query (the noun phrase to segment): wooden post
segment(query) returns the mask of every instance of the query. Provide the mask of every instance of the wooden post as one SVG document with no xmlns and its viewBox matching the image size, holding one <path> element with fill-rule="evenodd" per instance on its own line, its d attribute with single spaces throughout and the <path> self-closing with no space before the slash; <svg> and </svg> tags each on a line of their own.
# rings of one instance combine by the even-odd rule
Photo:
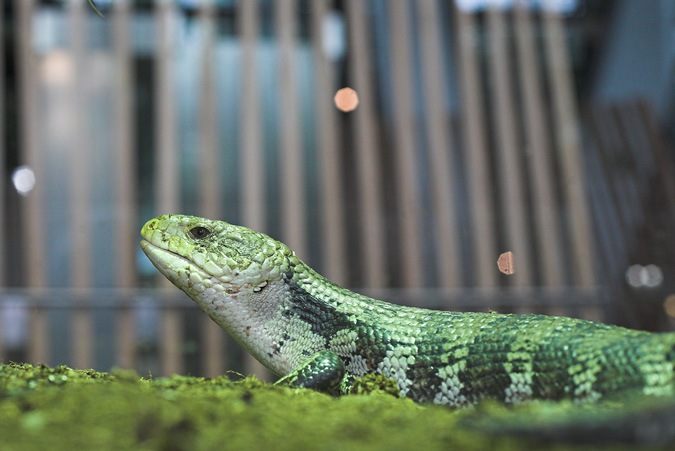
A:
<svg viewBox="0 0 675 451">
<path fill-rule="evenodd" d="M 92 277 L 92 233 L 90 196 L 92 181 L 91 150 L 89 144 L 88 104 L 89 94 L 86 72 L 87 48 L 86 19 L 86 4 L 78 0 L 70 0 L 67 6 L 67 10 L 69 22 L 70 46 L 74 70 L 74 76 L 71 87 L 72 99 L 74 105 L 72 121 L 73 132 L 69 162 L 71 238 L 72 253 L 71 284 L 77 294 L 78 299 L 72 312 L 71 347 L 73 365 L 77 368 L 91 368 L 93 361 L 93 345 L 94 331 L 92 313 L 85 305 L 88 301 Z"/>
<path fill-rule="evenodd" d="M 136 228 L 136 209 L 135 200 L 136 184 L 134 160 L 134 112 L 132 95 L 134 86 L 132 67 L 132 49 L 130 19 L 130 0 L 116 0 L 111 6 L 110 19 L 112 23 L 113 55 L 115 71 L 114 77 L 113 116 L 115 133 L 114 134 L 115 208 L 116 260 L 117 288 L 122 289 L 129 289 L 135 286 L 136 268 L 135 258 L 138 232 Z M 116 365 L 125 368 L 135 368 L 136 327 L 132 307 L 121 304 L 116 319 Z"/>
<path fill-rule="evenodd" d="M 462 285 L 464 268 L 462 266 L 460 236 L 457 213 L 457 202 L 453 179 L 454 167 L 451 125 L 449 121 L 449 113 L 444 104 L 445 90 L 444 81 L 446 77 L 443 64 L 444 54 L 441 47 L 440 14 L 437 0 L 421 0 L 416 3 L 418 10 L 418 26 L 420 33 L 424 83 L 424 98 L 427 112 L 426 130 L 429 140 L 429 149 L 431 185 L 431 195 L 438 239 L 438 266 L 439 286 L 444 287 L 456 287 Z"/>
<path fill-rule="evenodd" d="M 489 52 L 488 63 L 493 82 L 493 122 L 495 126 L 495 136 L 497 160 L 500 170 L 500 199 L 503 206 L 502 212 L 505 216 L 497 221 L 505 228 L 506 248 L 500 251 L 511 251 L 514 256 L 515 272 L 507 278 L 511 285 L 520 287 L 533 285 L 534 280 L 533 267 L 531 261 L 530 233 L 527 220 L 528 214 L 525 202 L 525 190 L 526 182 L 521 165 L 521 156 L 519 150 L 518 124 L 515 119 L 516 105 L 513 94 L 512 69 L 509 63 L 510 59 L 509 38 L 505 14 L 495 6 L 488 7 L 487 18 L 491 51 Z"/>
<path fill-rule="evenodd" d="M 494 209 L 491 192 L 492 181 L 489 174 L 487 148 L 485 140 L 486 132 L 484 123 L 483 100 L 481 94 L 479 62 L 479 53 L 474 16 L 457 9 L 455 13 L 458 32 L 459 59 L 463 117 L 462 124 L 466 149 L 464 153 L 468 168 L 468 195 L 470 207 L 473 252 L 475 259 L 473 279 L 478 286 L 491 287 L 497 284 L 497 267 L 496 263 L 498 256 L 496 245 Z"/>
<path fill-rule="evenodd" d="M 569 226 L 571 233 L 572 255 L 575 283 L 584 287 L 593 286 L 596 282 L 594 254 L 584 167 L 581 152 L 581 140 L 577 115 L 576 94 L 573 87 L 571 67 L 568 56 L 562 14 L 545 7 L 544 14 L 545 46 L 550 74 L 554 121 L 556 125 L 555 134 L 564 183 L 563 189 L 569 210 Z"/>
<path fill-rule="evenodd" d="M 519 69 L 518 81 L 522 97 L 524 116 L 525 144 L 529 157 L 529 169 L 531 178 L 536 232 L 533 237 L 536 241 L 536 247 L 542 269 L 543 283 L 550 287 L 559 287 L 563 284 L 561 228 L 554 191 L 553 165 L 551 157 L 553 151 L 549 137 L 550 132 L 545 119 L 545 107 L 539 63 L 533 20 L 528 8 L 522 0 L 515 5 L 515 22 L 514 31 L 516 35 L 517 60 Z"/>
<path fill-rule="evenodd" d="M 279 46 L 279 89 L 280 107 L 279 111 L 280 137 L 279 157 L 281 174 L 281 194 L 285 207 L 281 210 L 282 232 L 285 241 L 296 253 L 301 258 L 308 258 L 307 227 L 307 217 L 305 161 L 300 133 L 296 62 L 297 6 L 295 0 L 279 0 L 274 3 L 277 42 Z"/>
<path fill-rule="evenodd" d="M 400 225 L 399 243 L 401 243 L 402 258 L 406 263 L 406 270 L 402 272 L 403 286 L 407 288 L 416 288 L 424 285 L 424 273 L 427 268 L 423 261 L 422 217 L 419 172 L 416 137 L 416 119 L 413 105 L 412 93 L 414 89 L 411 71 L 411 52 L 410 47 L 411 37 L 409 19 L 410 13 L 409 9 L 410 5 L 406 0 L 389 3 L 392 50 L 392 64 L 394 119 L 394 152 L 397 187 L 397 214 Z"/>
<path fill-rule="evenodd" d="M 16 0 L 14 6 L 18 13 L 16 22 L 18 79 L 21 80 L 19 98 L 20 131 L 23 154 L 23 164 L 32 169 L 36 178 L 36 184 L 32 191 L 24 198 L 22 208 L 24 232 L 23 242 L 26 283 L 29 287 L 46 287 L 46 234 L 43 210 L 45 194 L 45 184 L 44 173 L 38 140 L 39 133 L 37 118 L 38 106 L 36 76 L 37 72 L 32 43 L 34 0 Z M 31 339 L 28 352 L 28 361 L 32 363 L 49 363 L 48 332 L 49 325 L 46 312 L 37 304 L 31 313 Z"/>
<path fill-rule="evenodd" d="M 346 216 L 344 196 L 341 181 L 343 170 L 342 161 L 339 154 L 341 135 L 338 131 L 338 113 L 331 100 L 336 88 L 336 68 L 326 56 L 323 50 L 323 27 L 328 15 L 328 5 L 326 0 L 311 1 L 311 25 L 316 93 L 318 149 L 320 162 L 321 210 L 321 237 L 324 244 L 323 257 L 326 276 L 336 283 L 343 285 L 347 283 L 347 270 L 345 232 L 346 226 Z"/>
<path fill-rule="evenodd" d="M 241 141 L 240 145 L 241 165 L 241 207 L 243 224 L 255 230 L 265 231 L 266 227 L 266 210 L 264 164 L 262 142 L 262 121 L 256 59 L 259 28 L 258 0 L 247 0 L 239 3 L 237 12 L 239 32 L 242 48 L 242 71 L 241 118 Z"/>
<path fill-rule="evenodd" d="M 4 22 L 4 8 L 0 8 L 0 86 L 4 88 L 0 90 L 0 211 L 3 211 L 3 217 L 0 218 L 0 288 L 4 287 L 8 282 L 5 265 L 6 256 L 5 243 L 5 220 L 4 215 L 6 203 L 5 199 L 6 173 L 5 163 L 6 159 L 5 135 L 5 99 L 4 95 L 5 79 L 5 44 L 4 35 L 5 31 Z M 2 346 L 0 342 L 0 362 L 2 360 Z M 3 335 L 0 331 L 0 341 L 2 340 Z"/>
<path fill-rule="evenodd" d="M 357 184 L 359 188 L 358 205 L 358 216 L 363 220 L 359 227 L 364 267 L 364 278 L 362 282 L 365 286 L 373 288 L 383 287 L 386 283 L 385 266 L 384 203 L 382 179 L 378 154 L 378 127 L 376 117 L 374 86 L 371 77 L 372 66 L 371 45 L 369 35 L 370 27 L 367 22 L 366 3 L 360 0 L 348 0 L 346 4 L 347 18 L 349 30 L 349 52 L 351 60 L 349 67 L 349 78 L 360 99 L 359 106 L 354 112 L 353 117 L 356 134 L 355 147 Z"/>
</svg>

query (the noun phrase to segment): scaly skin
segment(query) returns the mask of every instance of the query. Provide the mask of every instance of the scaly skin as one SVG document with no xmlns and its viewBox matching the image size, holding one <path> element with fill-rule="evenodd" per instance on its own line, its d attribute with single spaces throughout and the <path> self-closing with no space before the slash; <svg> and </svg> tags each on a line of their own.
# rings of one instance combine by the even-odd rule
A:
<svg viewBox="0 0 675 451">
<path fill-rule="evenodd" d="M 435 311 L 395 305 L 366 297 L 337 286 L 318 274 L 297 258 L 287 246 L 265 235 L 240 226 L 191 216 L 165 215 L 149 221 L 142 229 L 142 249 L 160 272 L 187 294 L 217 323 L 230 334 L 258 360 L 281 378 L 279 383 L 313 388 L 332 393 L 347 393 L 354 378 L 370 373 L 379 373 L 397 380 L 401 395 L 418 401 L 460 406 L 471 405 L 484 398 L 494 398 L 509 404 L 532 399 L 556 399 L 569 398 L 582 402 L 597 400 L 606 395 L 637 391 L 647 395 L 674 395 L 675 333 L 655 334 L 580 320 L 539 315 L 512 315 Z"/>
</svg>

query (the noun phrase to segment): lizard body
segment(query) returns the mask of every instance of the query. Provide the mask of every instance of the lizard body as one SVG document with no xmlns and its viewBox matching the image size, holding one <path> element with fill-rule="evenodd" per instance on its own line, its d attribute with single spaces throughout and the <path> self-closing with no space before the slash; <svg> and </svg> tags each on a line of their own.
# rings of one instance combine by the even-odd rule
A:
<svg viewBox="0 0 675 451">
<path fill-rule="evenodd" d="M 459 407 L 474 404 L 483 398 L 493 398 L 508 403 L 517 403 L 531 399 L 571 399 L 582 402 L 594 401 L 607 395 L 636 390 L 647 395 L 674 395 L 675 333 L 655 334 L 576 319 L 535 315 L 507 315 L 492 313 L 467 313 L 429 310 L 395 305 L 363 296 L 333 284 L 306 265 L 285 245 L 263 234 L 224 222 L 189 216 L 165 215 L 149 221 L 142 229 L 142 249 L 160 272 L 187 294 L 214 320 L 265 366 L 281 378 L 279 383 L 313 388 L 336 394 L 348 393 L 353 379 L 371 373 L 379 373 L 396 380 L 401 395 L 420 402 L 431 402 Z"/>
</svg>

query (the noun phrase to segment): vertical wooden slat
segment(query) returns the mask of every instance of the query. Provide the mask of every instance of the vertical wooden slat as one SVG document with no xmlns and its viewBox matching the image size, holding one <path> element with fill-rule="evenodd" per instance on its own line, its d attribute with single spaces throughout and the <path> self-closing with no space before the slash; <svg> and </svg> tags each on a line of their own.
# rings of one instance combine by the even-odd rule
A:
<svg viewBox="0 0 675 451">
<path fill-rule="evenodd" d="M 529 166 L 534 204 L 536 250 L 540 258 L 541 270 L 544 284 L 551 287 L 561 286 L 563 282 L 562 259 L 562 246 L 560 238 L 560 221 L 556 206 L 557 202 L 554 195 L 554 186 L 553 167 L 551 159 L 552 149 L 545 117 L 545 106 L 539 69 L 539 56 L 536 50 L 536 41 L 533 20 L 527 5 L 522 0 L 516 3 L 514 31 L 516 35 L 517 60 L 519 69 L 518 83 L 523 100 L 525 140 L 530 162 Z"/>
<path fill-rule="evenodd" d="M 72 360 L 75 368 L 85 369 L 93 367 L 93 349 L 94 333 L 92 311 L 86 307 L 74 307 L 72 314 L 71 338 L 72 346 Z M 80 302 L 88 302 L 87 295 L 84 291 Z"/>
<path fill-rule="evenodd" d="M 136 324 L 133 307 L 129 305 L 120 304 L 116 316 L 116 361 L 115 365 L 121 368 L 130 369 L 135 367 L 136 361 Z"/>
<path fill-rule="evenodd" d="M 621 193 L 621 202 L 627 218 L 628 232 L 627 239 L 634 239 L 635 235 L 633 232 L 642 222 L 644 215 L 640 209 L 640 200 L 636 184 L 632 174 L 632 167 L 634 163 L 631 159 L 624 143 L 620 125 L 616 121 L 611 107 L 603 107 L 602 112 L 601 121 L 605 128 L 606 139 L 609 144 L 606 149 L 608 152 L 606 158 L 612 170 L 611 174 Z"/>
<path fill-rule="evenodd" d="M 641 165 L 641 171 L 647 179 L 650 175 L 657 171 L 658 165 L 654 151 L 643 154 L 643 149 L 650 148 L 649 131 L 641 116 L 640 105 L 640 101 L 636 100 L 627 103 L 622 106 L 623 116 L 625 123 L 630 126 L 633 131 L 635 143 L 634 153 L 634 157 Z"/>
<path fill-rule="evenodd" d="M 42 160 L 39 155 L 37 114 L 38 109 L 37 86 L 37 68 L 32 46 L 32 39 L 34 4 L 34 0 L 16 0 L 15 5 L 18 11 L 18 17 L 16 34 L 18 46 L 17 51 L 19 78 L 20 82 L 20 119 L 22 151 L 22 162 L 34 171 L 36 178 L 36 184 L 33 190 L 23 199 L 24 225 L 24 250 L 26 282 L 29 287 L 42 287 L 46 285 L 45 233 L 42 208 L 44 204 L 45 184 Z"/>
<path fill-rule="evenodd" d="M 327 0 L 311 1 L 311 23 L 316 93 L 316 106 L 318 117 L 317 125 L 321 191 L 321 237 L 325 247 L 323 254 L 325 275 L 337 284 L 345 284 L 347 280 L 346 244 L 345 240 L 346 214 L 341 181 L 343 166 L 339 153 L 340 137 L 337 128 L 337 111 L 331 101 L 336 85 L 336 69 L 323 52 L 324 43 L 323 28 L 328 13 Z"/>
<path fill-rule="evenodd" d="M 117 288 L 128 289 L 135 285 L 135 257 L 137 241 L 135 196 L 136 186 L 134 159 L 134 116 L 132 95 L 134 86 L 133 79 L 133 64 L 129 0 L 120 0 L 112 3 L 111 17 L 114 67 L 115 67 L 113 92 L 114 148 L 113 156 L 115 176 L 115 212 L 116 266 Z M 136 328 L 132 307 L 121 305 L 116 320 L 116 364 L 123 368 L 133 368 L 135 361 Z"/>
<path fill-rule="evenodd" d="M 0 8 L 0 211 L 2 214 L 0 217 L 0 288 L 5 287 L 7 282 L 7 276 L 5 272 L 5 229 L 4 224 L 6 211 L 5 210 L 5 163 L 6 157 L 5 134 L 5 98 L 4 94 L 5 80 L 5 46 L 4 35 L 5 31 L 4 22 L 4 8 Z M 7 358 L 5 342 L 5 334 L 4 330 L 0 330 L 0 363 L 4 363 Z M 0 303 L 0 325 L 4 318 L 5 313 L 2 303 Z"/>
<path fill-rule="evenodd" d="M 651 152 L 645 152 L 643 146 L 645 141 L 641 141 L 640 131 L 641 125 L 637 119 L 633 114 L 630 104 L 614 104 L 611 108 L 611 112 L 617 125 L 626 152 L 626 156 L 630 161 L 629 170 L 632 176 L 636 180 L 638 190 L 640 194 L 640 201 L 649 195 L 649 179 L 651 175 L 650 162 L 652 157 Z"/>
<path fill-rule="evenodd" d="M 4 95 L 5 83 L 5 46 L 4 35 L 5 31 L 4 22 L 4 8 L 0 8 L 0 107 L 0 210 L 1 214 L 0 219 L 0 287 L 4 287 L 7 282 L 7 277 L 5 265 L 6 254 L 5 249 L 5 221 L 6 216 L 5 204 L 5 188 L 6 184 L 5 169 L 6 154 L 5 137 L 5 99 Z M 2 360 L 2 345 L 0 342 L 0 360 Z M 0 340 L 2 340 L 2 333 L 0 333 Z"/>
<path fill-rule="evenodd" d="M 241 164 L 240 187 L 242 219 L 243 224 L 255 230 L 266 230 L 266 216 L 264 164 L 262 142 L 262 121 L 256 59 L 259 29 L 258 4 L 257 0 L 239 2 L 237 14 L 239 31 L 242 48 L 242 72 L 241 117 L 241 142 L 240 146 Z"/>
<path fill-rule="evenodd" d="M 572 249 L 571 249 L 575 282 L 582 286 L 593 286 L 596 281 L 594 256 L 585 175 L 581 152 L 581 141 L 577 115 L 576 96 L 573 87 L 571 66 L 568 57 L 562 15 L 548 8 L 544 8 L 545 45 L 550 74 L 554 120 L 556 125 L 555 133 L 562 171 L 563 187 L 569 210 L 569 214 Z"/>
<path fill-rule="evenodd" d="M 359 189 L 358 204 L 358 216 L 363 221 L 359 225 L 359 229 L 364 267 L 364 277 L 362 282 L 365 286 L 373 288 L 383 287 L 386 283 L 385 268 L 384 210 L 381 173 L 378 158 L 378 127 L 376 117 L 374 84 L 371 78 L 372 69 L 371 40 L 369 35 L 370 27 L 367 22 L 368 17 L 366 9 L 367 4 L 359 0 L 348 0 L 346 5 L 349 34 L 349 53 L 351 57 L 349 68 L 349 78 L 360 99 L 359 107 L 355 110 L 353 118 L 356 135 L 355 146 L 356 172 L 357 185 Z"/>
<path fill-rule="evenodd" d="M 513 251 L 515 271 L 508 279 L 513 286 L 527 286 L 533 284 L 534 278 L 531 257 L 530 235 L 527 220 L 528 214 L 525 204 L 525 181 L 518 149 L 518 125 L 515 119 L 516 106 L 513 96 L 513 88 L 511 72 L 509 39 L 505 14 L 495 6 L 490 6 L 487 15 L 489 41 L 491 49 L 488 60 L 493 82 L 494 107 L 492 110 L 495 129 L 497 161 L 500 168 L 500 194 L 504 217 L 499 220 L 505 230 L 505 251 Z"/>
<path fill-rule="evenodd" d="M 440 14 L 437 0 L 422 0 L 416 3 L 418 10 L 418 28 L 420 32 L 424 82 L 424 97 L 427 111 L 426 132 L 429 138 L 429 149 L 431 184 L 432 184 L 431 195 L 438 236 L 438 264 L 439 286 L 444 287 L 455 287 L 461 285 L 463 278 L 463 269 L 461 263 L 461 246 L 459 240 L 460 236 L 456 211 L 457 201 L 453 181 L 453 153 L 451 129 L 449 123 L 449 113 L 444 105 L 445 97 L 444 81 L 445 75 L 443 62 L 444 56 L 441 46 Z"/>
<path fill-rule="evenodd" d="M 636 107 L 638 110 L 638 114 L 642 121 L 646 130 L 655 163 L 663 189 L 667 199 L 665 203 L 670 211 L 671 220 L 669 224 L 675 226 L 675 168 L 671 159 L 668 158 L 669 152 L 673 152 L 673 146 L 664 141 L 662 131 L 659 126 L 658 122 L 650 106 L 644 101 L 639 101 Z M 671 241 L 671 249 L 675 249 L 675 242 Z"/>
<path fill-rule="evenodd" d="M 596 196 L 592 206 L 598 233 L 596 237 L 602 244 L 602 255 L 604 259 L 601 263 L 605 277 L 604 283 L 611 283 L 616 281 L 619 276 L 623 277 L 623 271 L 629 266 L 627 258 L 628 254 L 625 245 L 625 241 L 622 237 L 619 217 L 604 168 L 601 162 L 597 140 L 589 146 L 587 153 L 589 176 L 589 191 Z"/>
<path fill-rule="evenodd" d="M 162 374 L 166 376 L 173 374 L 177 374 L 182 371 L 183 363 L 182 354 L 183 332 L 181 321 L 181 315 L 177 308 L 170 306 L 163 306 L 161 318 L 162 324 L 161 336 L 159 346 L 160 350 L 161 368 Z"/>
<path fill-rule="evenodd" d="M 612 149 L 613 144 L 612 129 L 607 124 L 609 117 L 604 107 L 590 107 L 589 112 L 590 124 L 595 140 L 589 160 L 593 168 L 597 168 L 593 178 L 599 178 L 602 183 L 599 185 L 605 198 L 604 202 L 609 214 L 603 217 L 611 231 L 611 254 L 612 259 L 609 266 L 603 266 L 602 273 L 614 278 L 613 280 L 621 279 L 626 269 L 629 265 L 630 254 L 629 249 L 634 247 L 635 234 L 632 229 L 628 207 L 623 190 L 623 186 L 618 182 L 614 165 L 616 161 Z"/>
<path fill-rule="evenodd" d="M 213 64 L 214 54 L 213 49 L 216 36 L 215 6 L 213 0 L 204 0 L 201 6 L 199 15 L 203 35 L 201 87 L 200 98 L 200 145 L 202 190 L 200 194 L 201 203 L 200 208 L 201 213 L 205 218 L 220 218 L 222 201 L 222 191 L 220 181 L 221 176 L 218 139 L 217 94 L 213 72 Z M 203 314 L 201 330 L 202 354 L 202 376 L 213 377 L 223 373 L 224 365 L 224 331 L 206 315 Z"/>
<path fill-rule="evenodd" d="M 91 282 L 92 254 L 92 225 L 89 220 L 91 207 L 89 195 L 91 184 L 91 152 L 88 141 L 88 90 L 86 73 L 87 43 L 85 4 L 78 0 L 71 0 L 67 6 L 71 52 L 74 65 L 74 75 L 72 89 L 72 100 L 74 104 L 72 123 L 73 139 L 69 157 L 70 177 L 70 196 L 71 243 L 72 249 L 71 286 L 77 290 L 79 302 L 86 301 Z M 93 350 L 93 321 L 90 309 L 78 305 L 72 311 L 71 339 L 72 361 L 75 368 L 88 368 L 92 366 Z"/>
<path fill-rule="evenodd" d="M 162 213 L 179 213 L 179 193 L 180 185 L 179 154 L 177 134 L 177 114 L 174 69 L 174 50 L 175 46 L 177 13 L 174 3 L 169 0 L 161 0 L 156 5 L 155 16 L 157 28 L 157 38 L 155 76 L 156 97 L 155 112 L 156 122 L 155 127 L 156 153 L 155 158 L 156 162 L 155 171 L 157 208 Z"/>
<path fill-rule="evenodd" d="M 428 268 L 423 262 L 422 251 L 424 247 L 422 237 L 422 227 L 420 223 L 422 216 L 418 158 L 416 154 L 416 121 L 412 95 L 414 88 L 411 70 L 411 54 L 410 45 L 411 37 L 409 19 L 409 2 L 405 1 L 389 2 L 392 46 L 392 66 L 394 115 L 394 144 L 397 193 L 398 222 L 400 223 L 400 235 L 398 240 L 402 248 L 402 257 L 406 263 L 406 268 L 402 273 L 403 287 L 421 287 L 424 283 L 424 273 Z"/>
<path fill-rule="evenodd" d="M 45 240 L 46 234 L 43 210 L 45 195 L 45 187 L 44 172 L 38 146 L 38 126 L 37 117 L 38 107 L 36 74 L 37 70 L 32 45 L 34 0 L 16 0 L 14 6 L 19 15 L 16 23 L 18 80 L 21 80 L 19 95 L 19 117 L 22 148 L 21 161 L 35 172 L 36 184 L 34 188 L 23 200 L 22 210 L 24 259 L 26 279 L 26 284 L 31 287 L 44 287 L 46 283 L 46 253 Z M 43 362 L 48 363 L 48 324 L 46 312 L 37 305 L 31 312 L 31 339 L 28 352 L 28 361 L 34 363 Z"/>
<path fill-rule="evenodd" d="M 214 54 L 213 50 L 215 38 L 215 8 L 213 0 L 203 0 L 199 15 L 202 31 L 202 47 L 199 116 L 200 184 L 202 188 L 200 195 L 200 212 L 204 217 L 216 219 L 221 216 L 222 192 L 220 181 L 221 173 L 221 163 L 219 158 L 217 104 L 213 64 Z"/>
<path fill-rule="evenodd" d="M 86 31 L 85 4 L 78 0 L 70 0 L 67 9 L 70 37 L 70 48 L 74 69 L 74 75 L 72 87 L 72 100 L 74 104 L 74 116 L 72 120 L 72 128 L 73 132 L 69 163 L 70 169 L 70 208 L 72 255 L 71 286 L 77 289 L 83 289 L 90 286 L 92 261 L 91 256 L 91 225 L 88 220 L 91 215 L 91 209 L 89 195 L 91 183 L 91 151 L 88 147 L 88 91 L 86 74 L 87 42 L 88 35 Z"/>
<path fill-rule="evenodd" d="M 622 241 L 628 240 L 632 234 L 629 231 L 631 227 L 631 222 L 629 213 L 626 202 L 624 202 L 625 196 L 623 192 L 622 187 L 616 180 L 614 167 L 612 166 L 615 160 L 613 157 L 611 131 L 606 125 L 607 117 L 604 108 L 596 107 L 591 107 L 590 112 L 590 123 L 594 131 L 599 163 L 609 186 L 609 191 L 614 205 L 618 213 L 617 218 L 617 225 L 619 228 Z"/>
<path fill-rule="evenodd" d="M 5 335 L 6 333 L 4 329 L 0 329 L 0 364 L 6 363 L 8 357 L 7 352 L 5 341 Z M 4 310 L 5 310 L 2 302 L 0 302 L 0 328 L 3 324 L 5 314 Z"/>
<path fill-rule="evenodd" d="M 155 109 L 155 129 L 156 151 L 155 158 L 155 187 L 158 210 L 163 213 L 179 213 L 179 195 L 180 181 L 178 140 L 176 135 L 177 123 L 176 98 L 173 69 L 177 13 L 175 4 L 169 0 L 162 0 L 156 3 L 155 16 L 157 27 L 157 37 L 155 75 L 156 100 Z M 162 310 L 162 332 L 160 340 L 160 351 L 162 362 L 162 371 L 164 375 L 180 372 L 182 367 L 181 345 L 183 341 L 180 314 L 175 308 L 167 307 Z M 161 277 L 161 286 L 169 289 L 170 283 Z"/>
<path fill-rule="evenodd" d="M 306 207 L 306 180 L 304 168 L 303 148 L 300 137 L 299 110 L 297 92 L 296 59 L 297 9 L 296 0 L 279 0 L 274 3 L 276 32 L 279 45 L 279 88 L 280 108 L 279 112 L 280 134 L 280 147 L 281 193 L 284 206 L 281 210 L 282 231 L 285 242 L 302 258 L 308 258 Z"/>
<path fill-rule="evenodd" d="M 650 187 L 648 186 L 647 171 L 642 171 L 640 161 L 644 160 L 640 153 L 650 153 L 640 149 L 637 150 L 637 155 L 634 154 L 633 145 L 630 139 L 630 128 L 632 128 L 632 124 L 623 124 L 616 105 L 609 108 L 610 120 L 613 124 L 614 132 L 614 138 L 617 143 L 617 147 L 620 152 L 622 177 L 627 186 L 631 197 L 630 202 L 633 219 L 636 228 L 643 227 L 648 216 L 648 206 L 644 199 L 649 196 Z"/>
<path fill-rule="evenodd" d="M 5 162 L 6 158 L 4 113 L 5 105 L 4 89 L 5 81 L 4 22 L 4 8 L 0 8 L 0 88 L 0 119 L 0 217 L 0 289 L 5 287 L 7 278 L 5 271 L 5 229 L 4 224 L 6 211 L 5 208 Z M 0 330 L 0 363 L 4 363 L 7 357 L 6 353 L 5 338 L 4 330 Z M 2 302 L 0 302 L 0 327 L 5 314 Z"/>
<path fill-rule="evenodd" d="M 242 78 L 241 117 L 241 143 L 240 147 L 241 169 L 240 184 L 242 220 L 243 224 L 255 230 L 266 230 L 266 210 L 264 163 L 262 141 L 262 121 L 256 59 L 260 17 L 257 0 L 247 0 L 239 3 L 237 12 L 238 20 L 238 25 L 242 48 Z M 245 369 L 248 374 L 265 375 L 267 370 L 248 353 L 245 358 Z"/>
<path fill-rule="evenodd" d="M 208 315 L 202 315 L 201 319 L 202 363 L 202 376 L 207 377 L 216 377 L 224 372 L 225 364 L 225 333 Z"/>
<path fill-rule="evenodd" d="M 473 16 L 458 9 L 455 13 L 458 32 L 459 60 L 463 118 L 462 124 L 466 149 L 464 154 L 468 169 L 468 197 L 470 205 L 471 228 L 472 232 L 471 237 L 475 263 L 473 269 L 475 282 L 480 286 L 487 287 L 495 286 L 497 282 L 497 251 L 495 242 L 493 204 L 491 196 L 491 182 L 488 166 L 487 144 L 485 140 L 486 132 L 484 124 L 483 100 L 481 95 L 479 57 L 475 20 Z"/>
</svg>

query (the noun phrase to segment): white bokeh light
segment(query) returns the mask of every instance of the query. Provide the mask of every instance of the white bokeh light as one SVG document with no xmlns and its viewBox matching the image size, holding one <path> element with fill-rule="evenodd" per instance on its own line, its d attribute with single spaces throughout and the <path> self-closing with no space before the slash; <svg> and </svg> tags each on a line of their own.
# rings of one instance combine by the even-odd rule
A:
<svg viewBox="0 0 675 451">
<path fill-rule="evenodd" d="M 647 287 L 652 288 L 661 285 L 663 281 L 663 272 L 659 266 L 651 264 L 645 266 L 637 264 L 629 267 L 626 273 L 626 279 L 629 285 L 633 287 Z"/>
<path fill-rule="evenodd" d="M 12 181 L 15 188 L 20 195 L 25 196 L 34 188 L 36 181 L 35 173 L 30 167 L 23 165 L 25 166 L 20 166 L 15 169 L 12 175 Z"/>
</svg>

